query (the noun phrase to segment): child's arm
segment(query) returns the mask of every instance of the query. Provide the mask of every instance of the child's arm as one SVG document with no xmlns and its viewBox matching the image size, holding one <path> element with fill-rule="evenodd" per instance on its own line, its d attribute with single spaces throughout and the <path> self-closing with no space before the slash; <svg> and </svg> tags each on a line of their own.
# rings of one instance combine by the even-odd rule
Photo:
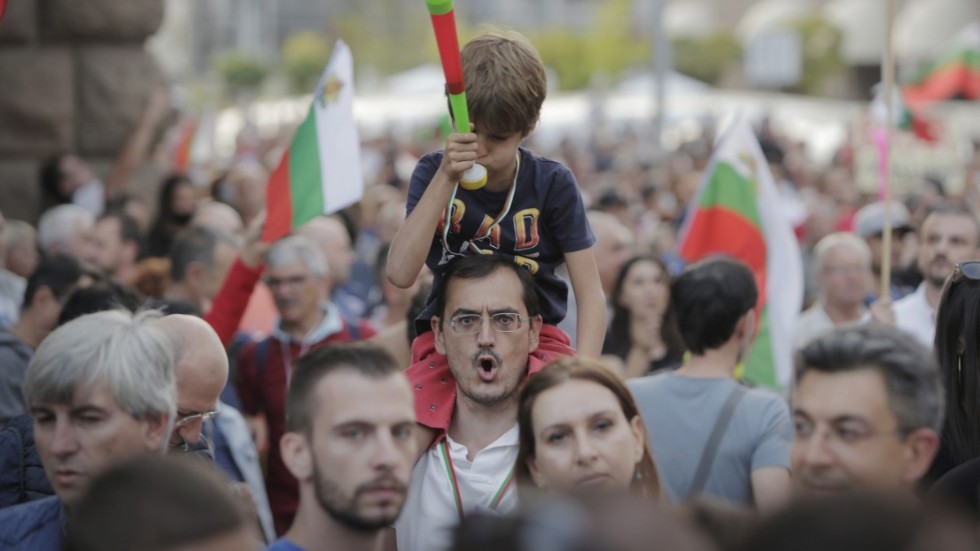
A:
<svg viewBox="0 0 980 551">
<path fill-rule="evenodd" d="M 596 358 L 600 355 L 605 335 L 607 320 L 607 309 L 605 297 L 602 289 L 592 247 L 582 250 L 565 253 L 564 257 L 577 303 L 577 351 L 579 355 Z"/>
<path fill-rule="evenodd" d="M 408 288 L 413 284 L 429 252 L 436 229 L 446 207 L 454 186 L 465 171 L 474 165 L 477 154 L 477 134 L 470 133 L 464 134 L 454 133 L 449 136 L 441 164 L 419 200 L 394 237 L 391 244 L 386 269 L 386 276 L 391 283 L 401 288 Z"/>
</svg>

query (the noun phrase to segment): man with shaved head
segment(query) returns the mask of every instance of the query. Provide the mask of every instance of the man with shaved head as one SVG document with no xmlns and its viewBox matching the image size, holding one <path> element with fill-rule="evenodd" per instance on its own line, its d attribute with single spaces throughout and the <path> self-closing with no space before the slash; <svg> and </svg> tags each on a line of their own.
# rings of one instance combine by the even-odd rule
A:
<svg viewBox="0 0 980 551">
<path fill-rule="evenodd" d="M 194 316 L 174 314 L 163 318 L 158 322 L 176 343 L 177 361 L 176 368 L 177 390 L 177 416 L 170 438 L 170 447 L 188 449 L 201 441 L 203 422 L 217 415 L 219 398 L 228 376 L 228 359 L 220 340 L 213 328 L 206 321 Z"/>
<path fill-rule="evenodd" d="M 245 228 L 241 215 L 230 205 L 217 201 L 206 201 L 201 203 L 196 207 L 194 215 L 190 223 L 190 227 L 206 227 L 223 232 L 235 238 L 240 244 L 244 242 Z"/>
<path fill-rule="evenodd" d="M 211 459 L 229 476 L 247 487 L 247 496 L 254 503 L 261 527 L 267 541 L 274 539 L 272 518 L 256 451 L 243 416 L 236 409 L 220 402 L 220 395 L 227 381 L 229 366 L 227 355 L 219 337 L 210 324 L 195 316 L 175 314 L 162 318 L 157 322 L 174 341 L 177 354 L 175 371 L 177 386 L 177 416 L 169 442 L 170 449 L 188 452 Z M 205 422 L 214 418 L 213 431 L 207 431 L 214 441 L 210 443 L 203 433 Z"/>
</svg>

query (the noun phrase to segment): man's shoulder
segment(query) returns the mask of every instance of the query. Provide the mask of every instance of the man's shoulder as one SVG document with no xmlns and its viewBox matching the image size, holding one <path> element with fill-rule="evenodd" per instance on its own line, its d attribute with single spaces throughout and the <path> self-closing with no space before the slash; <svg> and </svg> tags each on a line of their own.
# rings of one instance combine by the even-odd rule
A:
<svg viewBox="0 0 980 551">
<path fill-rule="evenodd" d="M 31 548 L 38 549 L 59 547 L 61 539 L 61 515 L 63 508 L 61 501 L 56 495 L 15 506 L 0 509 L 0 543 L 7 545 L 12 545 L 18 548 Z"/>
</svg>

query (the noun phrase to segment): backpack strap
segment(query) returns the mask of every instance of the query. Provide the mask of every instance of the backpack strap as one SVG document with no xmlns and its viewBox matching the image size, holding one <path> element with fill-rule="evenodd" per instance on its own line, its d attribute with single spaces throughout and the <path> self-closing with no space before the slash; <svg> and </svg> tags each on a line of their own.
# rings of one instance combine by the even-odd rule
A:
<svg viewBox="0 0 980 551">
<path fill-rule="evenodd" d="M 264 374 L 267 361 L 269 342 L 272 337 L 271 336 L 263 339 L 257 343 L 256 350 L 256 363 L 257 379 L 261 382 L 264 378 Z"/>
<path fill-rule="evenodd" d="M 353 323 L 347 323 L 348 331 L 352 342 L 361 340 L 361 334 L 360 325 L 358 321 Z"/>
<path fill-rule="evenodd" d="M 731 391 L 719 414 L 700 458 L 696 472 L 687 496 L 693 496 L 701 493 L 707 481 L 721 441 L 731 420 L 732 414 L 748 390 L 748 388 L 737 382 L 736 387 Z"/>
</svg>

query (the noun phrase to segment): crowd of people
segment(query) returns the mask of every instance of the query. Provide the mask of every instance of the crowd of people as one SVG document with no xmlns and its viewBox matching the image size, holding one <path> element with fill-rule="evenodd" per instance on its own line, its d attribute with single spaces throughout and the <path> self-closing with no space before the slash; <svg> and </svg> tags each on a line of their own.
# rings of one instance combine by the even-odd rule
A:
<svg viewBox="0 0 980 551">
<path fill-rule="evenodd" d="M 365 193 L 359 204 L 305 223 L 274 243 L 262 242 L 265 183 L 279 143 L 250 144 L 219 170 L 161 177 L 155 205 L 134 189 L 135 166 L 161 161 L 148 139 L 164 110 L 155 97 L 104 184 L 81 157 L 67 153 L 49 158 L 38 174 L 45 207 L 36 225 L 6 211 L 0 227 L 0 549 L 393 549 L 662 550 L 977 549 L 980 535 L 980 143 L 966 161 L 967 188 L 954 195 L 934 181 L 888 205 L 855 189 L 852 152 L 844 145 L 828 166 L 815 166 L 805 148 L 764 122 L 757 133 L 806 262 L 806 301 L 795 326 L 795 380 L 784 392 L 747 386 L 736 374 L 757 333 L 759 288 L 752 270 L 735 258 L 715 257 L 687 264 L 676 253 L 676 239 L 711 154 L 712 132 L 661 155 L 627 130 L 615 138 L 598 128 L 584 141 L 567 138 L 555 151 L 536 151 L 533 133 L 546 92 L 545 71 L 533 47 L 516 34 L 484 33 L 462 48 L 464 71 L 474 128 L 403 144 L 390 137 L 364 143 Z M 462 173 L 478 161 L 488 170 L 483 189 L 456 188 Z M 890 288 L 880 293 L 883 264 L 889 264 Z M 883 263 L 884 238 L 890 236 L 891 256 Z"/>
</svg>

